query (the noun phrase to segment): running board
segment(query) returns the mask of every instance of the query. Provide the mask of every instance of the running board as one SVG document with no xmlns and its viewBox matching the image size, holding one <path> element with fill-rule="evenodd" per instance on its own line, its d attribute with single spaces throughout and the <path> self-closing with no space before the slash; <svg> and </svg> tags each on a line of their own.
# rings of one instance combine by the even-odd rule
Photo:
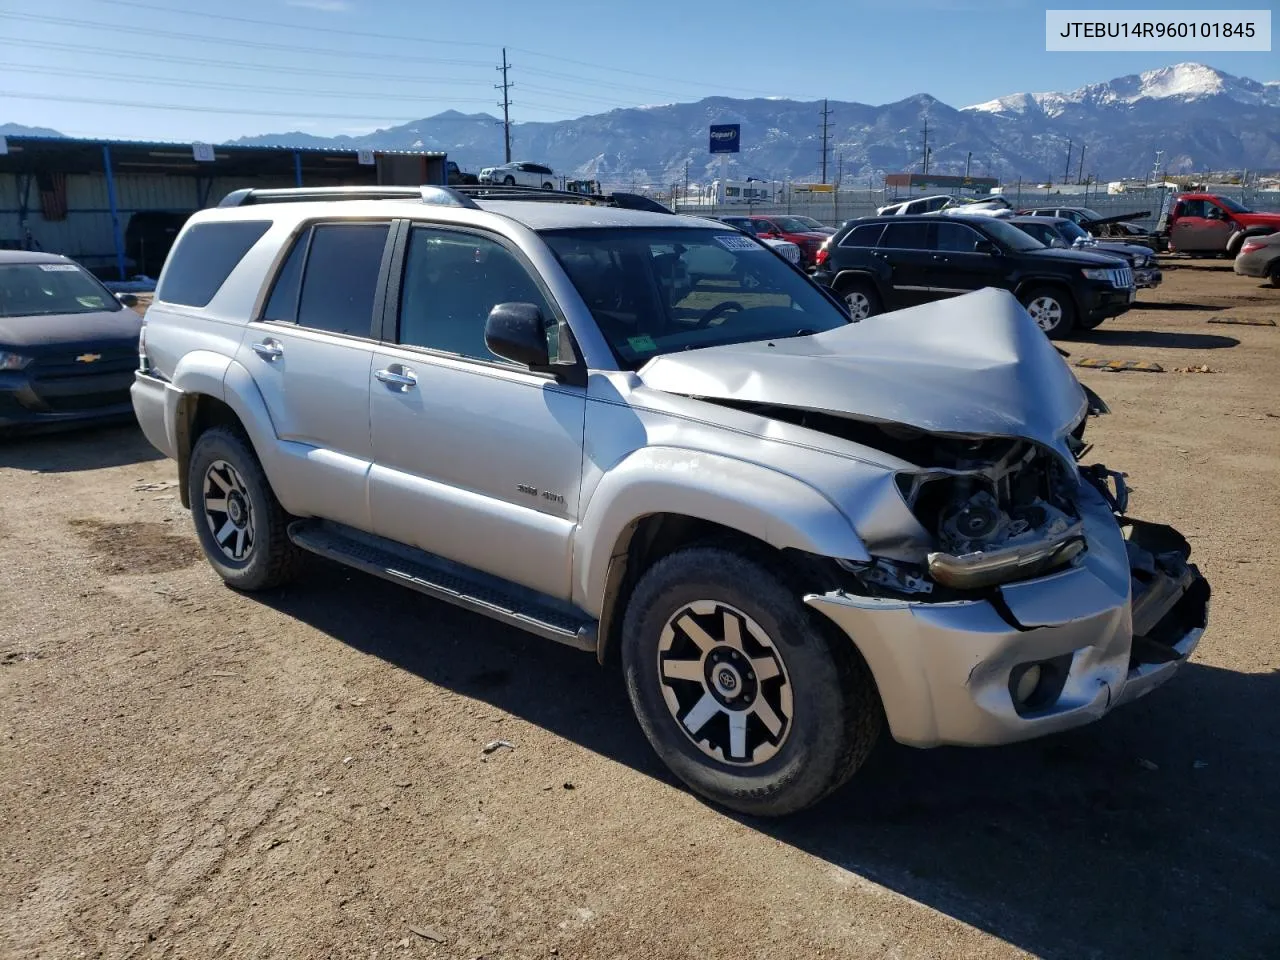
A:
<svg viewBox="0 0 1280 960">
<path fill-rule="evenodd" d="M 324 521 L 301 520 L 291 523 L 287 531 L 292 542 L 304 550 L 417 591 L 428 596 L 492 618 L 553 641 L 591 652 L 596 651 L 596 620 L 558 608 L 553 601 L 540 601 L 536 592 L 413 548 Z"/>
</svg>

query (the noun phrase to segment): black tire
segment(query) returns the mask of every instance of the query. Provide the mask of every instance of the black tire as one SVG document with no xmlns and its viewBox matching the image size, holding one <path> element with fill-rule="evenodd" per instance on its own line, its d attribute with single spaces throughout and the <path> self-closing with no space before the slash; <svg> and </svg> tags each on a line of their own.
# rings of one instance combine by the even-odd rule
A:
<svg viewBox="0 0 1280 960">
<path fill-rule="evenodd" d="M 545 190 L 555 190 L 553 183 L 543 183 L 542 188 Z"/>
<path fill-rule="evenodd" d="M 1031 287 L 1019 300 L 1050 339 L 1060 339 L 1070 335 L 1077 323 L 1077 315 L 1075 305 L 1069 293 L 1061 287 L 1047 285 Z M 1046 300 L 1057 306 L 1056 322 L 1047 322 L 1055 312 L 1047 306 Z M 1045 320 L 1038 319 L 1045 316 Z"/>
<path fill-rule="evenodd" d="M 1268 272 L 1267 276 L 1272 286 L 1280 288 L 1280 259 L 1273 261 Z"/>
<path fill-rule="evenodd" d="M 266 590 L 288 582 L 293 577 L 302 553 L 288 538 L 287 526 L 291 518 L 280 505 L 247 439 L 239 432 L 226 427 L 215 427 L 201 433 L 191 454 L 188 473 L 192 515 L 199 541 L 211 566 L 228 585 L 242 591 Z M 227 522 L 235 526 L 232 514 L 246 518 L 240 528 L 248 533 L 240 558 L 230 555 L 217 538 L 215 526 L 221 531 Z M 235 553 L 237 532 L 234 528 L 224 540 Z M 219 501 L 208 495 L 219 492 L 219 484 L 224 495 Z M 217 510 L 211 505 L 218 502 L 226 503 L 226 510 Z M 247 513 L 241 514 L 237 495 L 247 508 Z M 217 479 L 208 479 L 212 467 Z M 218 463 L 230 467 L 230 473 Z"/>
<path fill-rule="evenodd" d="M 503 180 L 503 184 L 507 186 L 511 186 L 515 185 L 515 180 L 513 176 L 507 175 Z"/>
<path fill-rule="evenodd" d="M 716 804 L 748 815 L 783 816 L 811 806 L 846 782 L 870 754 L 883 729 L 883 712 L 871 674 L 848 638 L 828 634 L 819 615 L 805 607 L 796 589 L 791 589 L 761 561 L 719 546 L 694 546 L 677 551 L 658 561 L 642 576 L 628 604 L 623 621 L 621 653 L 628 694 L 642 730 L 660 758 L 690 789 Z M 754 690 L 760 699 L 771 682 L 770 697 L 789 685 L 792 714 L 779 729 L 777 745 L 760 742 L 745 759 L 750 761 L 761 747 L 774 752 L 758 763 L 732 763 L 723 758 L 734 751 L 730 740 L 716 759 L 685 730 L 694 706 L 672 710 L 663 692 L 681 684 L 691 705 L 712 696 L 704 680 L 661 678 L 662 639 L 668 622 L 699 600 L 736 608 L 732 614 L 717 606 L 704 622 L 714 624 L 732 616 L 744 636 L 754 636 L 751 625 L 736 616 L 741 612 L 767 635 L 783 667 L 780 676 L 771 679 L 758 669 L 761 659 L 742 661 L 742 698 Z M 715 655 L 734 656 L 731 643 L 716 643 L 689 662 L 710 679 Z M 730 729 L 729 713 L 724 711 L 703 722 L 694 733 Z M 767 727 L 757 718 L 754 731 L 760 736 Z M 711 733 L 699 742 L 709 744 Z"/>
<path fill-rule="evenodd" d="M 856 320 L 866 319 L 883 311 L 883 304 L 874 284 L 867 280 L 850 278 L 842 281 L 836 286 L 836 293 L 845 304 L 851 315 Z M 859 304 L 864 304 L 865 313 L 860 313 L 858 308 Z"/>
</svg>

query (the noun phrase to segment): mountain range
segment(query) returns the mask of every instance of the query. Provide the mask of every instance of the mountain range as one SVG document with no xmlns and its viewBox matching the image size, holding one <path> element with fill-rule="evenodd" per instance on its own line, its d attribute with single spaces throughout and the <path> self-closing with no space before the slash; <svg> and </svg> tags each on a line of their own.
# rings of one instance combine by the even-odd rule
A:
<svg viewBox="0 0 1280 960">
<path fill-rule="evenodd" d="M 926 121 L 931 172 L 998 176 L 1005 181 L 1063 179 L 1070 149 L 1070 177 L 1092 173 L 1101 180 L 1143 176 L 1156 168 L 1173 175 L 1212 170 L 1280 170 L 1280 82 L 1258 82 L 1197 63 L 1182 63 L 1064 92 L 1018 93 L 958 109 L 924 93 L 879 106 L 830 99 L 828 181 L 841 177 L 846 186 L 875 185 L 886 172 L 920 170 Z M 515 123 L 512 127 L 513 157 L 547 163 L 564 176 L 597 178 L 604 182 L 667 185 L 689 178 L 695 182 L 716 175 L 720 161 L 708 155 L 708 126 L 713 123 L 741 123 L 742 152 L 730 160 L 729 176 L 816 181 L 821 176 L 821 101 L 711 97 L 696 102 L 618 109 L 565 121 Z M 443 149 L 467 171 L 502 162 L 502 126 L 492 115 L 448 112 L 364 135 L 327 138 L 296 132 L 241 137 L 231 144 L 367 148 L 390 150 Z"/>
</svg>

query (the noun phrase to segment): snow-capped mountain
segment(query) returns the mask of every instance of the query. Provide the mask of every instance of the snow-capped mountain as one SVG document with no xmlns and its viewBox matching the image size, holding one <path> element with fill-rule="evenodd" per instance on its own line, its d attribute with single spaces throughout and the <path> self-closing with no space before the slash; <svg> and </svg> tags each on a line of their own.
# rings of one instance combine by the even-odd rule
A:
<svg viewBox="0 0 1280 960">
<path fill-rule="evenodd" d="M 924 93 L 879 106 L 830 99 L 831 136 L 827 179 L 842 177 L 846 187 L 878 187 L 883 173 L 921 169 L 921 129 L 927 116 L 932 172 L 999 176 L 1006 181 L 1062 179 L 1070 150 L 1072 175 L 1092 173 L 1102 180 L 1147 174 L 1160 150 L 1164 169 L 1171 173 L 1237 169 L 1280 171 L 1280 82 L 1258 82 L 1195 63 L 1182 63 L 1064 92 L 1016 93 L 958 110 Z M 696 102 L 619 109 L 566 121 L 517 123 L 511 131 L 515 158 L 549 163 L 562 176 L 599 178 L 606 183 L 668 186 L 689 177 L 694 183 L 716 176 L 720 164 L 707 153 L 707 128 L 710 123 L 742 123 L 742 152 L 730 161 L 730 176 L 805 180 L 818 178 L 822 155 L 819 128 L 821 101 L 712 97 Z M 448 112 L 361 136 L 326 138 L 296 132 L 240 138 L 236 143 L 443 151 L 469 171 L 501 161 L 503 130 L 492 115 Z"/>
<path fill-rule="evenodd" d="M 1142 101 L 1171 100 L 1184 103 L 1221 97 L 1243 105 L 1280 107 L 1280 81 L 1262 83 L 1246 78 L 1236 77 L 1203 64 L 1186 62 L 1123 77 L 1108 82 L 1091 84 L 1068 93 L 1017 93 L 963 108 L 968 111 L 1005 115 L 1021 115 L 1038 111 L 1050 117 L 1060 116 L 1075 105 L 1099 108 L 1134 105 Z"/>
</svg>

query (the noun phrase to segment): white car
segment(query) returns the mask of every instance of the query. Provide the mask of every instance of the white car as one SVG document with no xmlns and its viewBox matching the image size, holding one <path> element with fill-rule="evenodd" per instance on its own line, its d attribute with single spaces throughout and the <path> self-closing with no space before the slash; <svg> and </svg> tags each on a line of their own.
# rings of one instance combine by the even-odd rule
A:
<svg viewBox="0 0 1280 960">
<path fill-rule="evenodd" d="M 481 183 L 512 186 L 517 185 L 551 190 L 556 188 L 556 178 L 552 168 L 542 164 L 520 161 L 482 169 L 477 177 Z"/>
</svg>

